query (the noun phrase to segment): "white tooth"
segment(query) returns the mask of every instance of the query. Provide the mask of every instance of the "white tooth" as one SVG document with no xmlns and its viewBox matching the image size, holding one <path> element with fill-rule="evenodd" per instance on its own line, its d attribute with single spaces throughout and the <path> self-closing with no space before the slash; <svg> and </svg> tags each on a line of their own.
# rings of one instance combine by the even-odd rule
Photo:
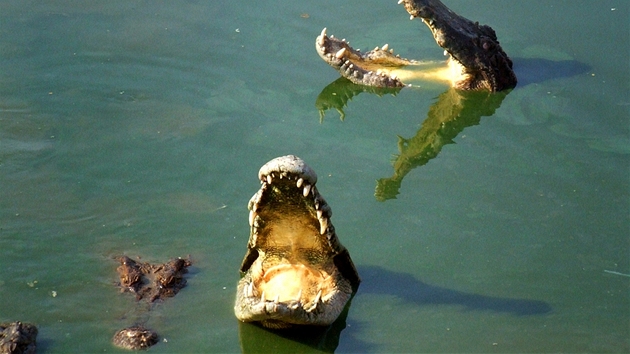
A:
<svg viewBox="0 0 630 354">
<path fill-rule="evenodd" d="M 274 300 L 274 303 L 278 304 L 279 302 L 279 293 Z"/>
<path fill-rule="evenodd" d="M 297 188 L 301 188 L 301 185 L 302 187 L 304 181 L 303 178 L 299 178 L 297 181 L 296 186 L 297 184 Z"/>
<path fill-rule="evenodd" d="M 317 210 L 317 218 L 320 219 L 322 218 L 323 212 L 322 210 Z"/>
<path fill-rule="evenodd" d="M 410 20 L 413 20 L 414 18 L 414 17 L 412 14 L 410 17 Z"/>
<path fill-rule="evenodd" d="M 250 227 L 253 226 L 254 221 L 255 217 L 255 213 L 252 209 L 249 213 L 249 223 Z"/>
<path fill-rule="evenodd" d="M 307 184 L 304 187 L 303 192 L 303 196 L 305 197 L 309 195 L 311 189 L 311 185 Z"/>
<path fill-rule="evenodd" d="M 405 1 L 403 0 L 399 0 L 398 3 L 399 4 L 401 4 Z"/>
<path fill-rule="evenodd" d="M 385 51 L 388 50 L 389 46 L 388 48 L 388 44 L 386 44 L 382 46 L 381 50 Z"/>
<path fill-rule="evenodd" d="M 254 282 L 250 283 L 249 284 L 246 289 L 247 289 L 246 293 L 247 297 L 253 297 L 253 283 Z"/>
<path fill-rule="evenodd" d="M 393 54 L 394 52 L 394 50 L 392 49 L 390 49 L 390 53 Z"/>
<path fill-rule="evenodd" d="M 374 48 L 374 51 L 380 50 L 379 49 L 378 45 L 377 47 Z"/>
<path fill-rule="evenodd" d="M 346 51 L 346 48 L 343 48 L 341 49 L 335 54 L 336 58 L 340 59 L 343 58 Z"/>
<path fill-rule="evenodd" d="M 300 289 L 297 296 L 297 302 L 300 302 L 302 295 L 302 290 L 300 287 Z"/>
<path fill-rule="evenodd" d="M 325 234 L 326 231 L 328 227 L 328 220 L 325 218 L 321 218 L 320 220 L 319 218 L 320 224 L 320 233 L 321 235 Z"/>
<path fill-rule="evenodd" d="M 266 300 L 265 297 L 265 295 L 264 290 L 261 295 L 260 301 L 263 302 Z"/>
<path fill-rule="evenodd" d="M 326 28 L 324 28 L 321 33 L 319 37 L 317 38 L 319 46 L 323 47 L 325 43 L 326 33 Z"/>
<path fill-rule="evenodd" d="M 316 307 L 319 302 L 321 298 L 322 292 L 322 290 L 320 289 L 317 294 L 314 301 Z"/>
<path fill-rule="evenodd" d="M 445 56 L 449 55 L 448 54 L 447 50 L 444 50 L 443 55 Z"/>
<path fill-rule="evenodd" d="M 271 174 L 269 175 L 267 175 L 266 180 L 267 178 L 267 183 L 270 184 L 271 184 L 273 180 Z"/>
<path fill-rule="evenodd" d="M 330 38 L 334 38 L 334 35 L 331 35 Z"/>
</svg>

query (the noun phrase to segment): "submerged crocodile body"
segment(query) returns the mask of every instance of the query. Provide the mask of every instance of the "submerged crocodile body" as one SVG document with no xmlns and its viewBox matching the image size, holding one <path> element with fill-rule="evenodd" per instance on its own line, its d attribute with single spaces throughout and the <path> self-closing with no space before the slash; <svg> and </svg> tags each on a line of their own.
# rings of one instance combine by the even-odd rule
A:
<svg viewBox="0 0 630 354">
<path fill-rule="evenodd" d="M 274 159 L 262 166 L 258 175 L 262 185 L 260 189 L 251 199 L 248 205 L 250 211 L 249 222 L 251 228 L 247 251 L 240 269 L 242 276 L 238 284 L 234 310 L 236 317 L 243 322 L 259 322 L 267 328 L 284 328 L 296 325 L 313 325 L 324 326 L 332 324 L 340 314 L 359 286 L 360 278 L 346 248 L 340 244 L 330 219 L 331 209 L 316 188 L 317 174 L 298 157 L 289 155 Z"/>
<path fill-rule="evenodd" d="M 448 70 L 444 73 L 454 88 L 462 90 L 487 90 L 493 92 L 514 88 L 518 81 L 512 69 L 512 62 L 500 45 L 495 32 L 491 27 L 471 21 L 453 12 L 438 0 L 399 0 L 399 4 L 403 4 L 412 19 L 419 18 L 429 27 L 438 45 L 444 49 L 447 56 Z M 407 86 L 401 79 L 390 71 L 395 68 L 419 64 L 418 62 L 402 58 L 389 50 L 387 44 L 380 48 L 364 53 L 351 47 L 348 42 L 327 35 L 325 28 L 316 40 L 316 50 L 322 59 L 340 72 L 340 74 L 356 84 L 381 87 L 403 87 Z"/>
</svg>

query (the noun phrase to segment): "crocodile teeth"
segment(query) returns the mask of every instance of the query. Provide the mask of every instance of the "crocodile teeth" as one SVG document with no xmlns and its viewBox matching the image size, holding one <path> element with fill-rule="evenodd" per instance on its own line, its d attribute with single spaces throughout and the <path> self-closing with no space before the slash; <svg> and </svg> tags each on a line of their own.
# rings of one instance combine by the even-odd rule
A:
<svg viewBox="0 0 630 354">
<path fill-rule="evenodd" d="M 391 48 L 389 52 L 391 53 L 389 54 L 394 54 L 394 50 L 392 49 Z"/>
<path fill-rule="evenodd" d="M 449 55 L 448 54 L 447 50 L 444 50 L 443 55 L 445 56 Z"/>
<path fill-rule="evenodd" d="M 303 196 L 305 197 L 309 195 L 311 189 L 311 185 L 307 184 L 304 187 L 303 192 Z"/>
<path fill-rule="evenodd" d="M 325 218 L 321 218 L 319 219 L 320 225 L 320 233 L 321 235 L 325 234 L 326 231 L 328 227 L 328 220 Z"/>
<path fill-rule="evenodd" d="M 336 58 L 341 59 L 343 58 L 346 52 L 346 48 L 345 47 L 341 49 L 335 54 Z"/>
<path fill-rule="evenodd" d="M 374 51 L 378 51 L 379 49 L 378 45 L 377 47 L 374 48 Z"/>
<path fill-rule="evenodd" d="M 302 295 L 302 290 L 300 287 L 300 289 L 297 296 L 297 302 L 299 303 L 301 299 Z"/>
<path fill-rule="evenodd" d="M 401 4 L 405 1 L 403 0 L 399 0 L 398 3 L 399 4 Z"/>
<path fill-rule="evenodd" d="M 261 295 L 260 301 L 263 302 L 265 301 L 265 295 L 264 290 Z"/>
<path fill-rule="evenodd" d="M 317 218 L 320 219 L 321 219 L 323 215 L 323 211 L 321 210 L 317 210 Z M 316 209 L 318 209 L 317 206 L 316 204 Z"/>
<path fill-rule="evenodd" d="M 275 300 L 274 298 L 274 303 L 277 304 L 279 303 L 279 296 L 281 295 L 277 294 Z"/>
<path fill-rule="evenodd" d="M 412 14 L 410 17 L 410 20 L 413 20 L 414 18 L 414 17 Z"/>
<path fill-rule="evenodd" d="M 249 213 L 249 224 L 251 228 L 253 225 L 256 214 L 254 210 L 251 210 Z"/>
<path fill-rule="evenodd" d="M 271 175 L 267 175 L 266 179 L 268 184 L 272 184 L 273 179 Z"/>
<path fill-rule="evenodd" d="M 296 183 L 297 187 L 297 188 L 301 188 L 302 186 L 304 181 L 303 178 L 299 178 Z"/>
<path fill-rule="evenodd" d="M 318 44 L 323 47 L 325 43 L 326 32 L 327 30 L 328 29 L 324 28 L 321 33 L 319 37 L 318 38 Z"/>
<path fill-rule="evenodd" d="M 389 47 L 388 48 L 388 44 L 386 44 L 382 46 L 381 50 L 386 51 L 387 51 Z"/>
<path fill-rule="evenodd" d="M 251 282 L 247 288 L 247 296 L 249 297 L 253 297 L 254 295 L 253 282 Z"/>
<path fill-rule="evenodd" d="M 321 298 L 322 294 L 322 290 L 320 289 L 317 294 L 314 300 L 315 305 L 316 307 L 319 302 Z"/>
</svg>

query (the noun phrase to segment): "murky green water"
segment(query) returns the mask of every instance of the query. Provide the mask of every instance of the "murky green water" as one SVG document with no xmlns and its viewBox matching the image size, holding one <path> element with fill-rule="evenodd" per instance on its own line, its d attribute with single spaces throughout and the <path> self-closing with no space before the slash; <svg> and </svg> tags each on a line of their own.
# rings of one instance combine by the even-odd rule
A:
<svg viewBox="0 0 630 354">
<path fill-rule="evenodd" d="M 339 352 L 626 352 L 630 350 L 630 278 L 630 274 L 629 215 L 629 7 L 627 1 L 451 1 L 445 1 L 454 11 L 494 27 L 505 50 L 513 57 L 520 85 L 505 97 L 459 97 L 438 84 L 380 96 L 341 86 L 355 96 L 344 108 L 344 122 L 333 107 L 320 123 L 318 95 L 339 76 L 316 56 L 314 40 L 323 27 L 363 49 L 386 43 L 407 57 L 441 60 L 441 51 L 420 21 L 411 21 L 396 1 L 301 2 L 106 1 L 0 1 L 0 322 L 20 320 L 38 324 L 40 352 L 116 352 L 109 340 L 116 330 L 140 320 L 157 331 L 163 339 L 151 352 L 237 352 L 254 348 L 278 352 L 317 351 L 311 346 L 247 325 L 239 326 L 232 312 L 235 287 L 248 236 L 246 203 L 258 187 L 257 169 L 270 158 L 291 153 L 302 157 L 319 173 L 319 189 L 331 205 L 336 229 L 364 279 L 349 311 L 345 328 L 327 349 Z M 124 254 L 156 262 L 189 255 L 194 261 L 186 289 L 148 312 L 116 287 L 116 256 Z M 400 135 L 403 152 L 415 163 L 394 169 Z M 465 111 L 457 122 L 434 108 L 459 106 Z M 378 182 L 388 192 L 374 197 Z M 327 95 L 327 104 L 342 104 Z M 427 135 L 435 138 L 427 149 Z"/>
</svg>

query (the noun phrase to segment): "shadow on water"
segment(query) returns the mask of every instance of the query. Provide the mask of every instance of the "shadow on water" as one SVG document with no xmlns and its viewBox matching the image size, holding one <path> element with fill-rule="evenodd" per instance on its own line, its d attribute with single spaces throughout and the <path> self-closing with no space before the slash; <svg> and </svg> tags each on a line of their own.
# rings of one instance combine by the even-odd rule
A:
<svg viewBox="0 0 630 354">
<path fill-rule="evenodd" d="M 590 66 L 574 60 L 564 60 L 556 61 L 539 58 L 515 58 L 513 61 L 514 70 L 518 80 L 517 88 L 521 88 L 528 85 L 541 83 L 550 80 L 565 78 L 571 77 L 586 73 L 590 70 Z"/>
<path fill-rule="evenodd" d="M 358 270 L 362 278 L 360 294 L 375 294 L 394 295 L 407 302 L 418 306 L 433 305 L 455 305 L 462 306 L 465 310 L 484 311 L 490 311 L 518 316 L 542 315 L 553 311 L 550 305 L 542 301 L 493 297 L 477 294 L 468 293 L 427 284 L 406 273 L 390 271 L 377 266 L 359 266 Z"/>
<path fill-rule="evenodd" d="M 428 306 L 443 305 L 460 306 L 466 311 L 488 311 L 518 316 L 546 315 L 552 311 L 552 307 L 545 302 L 536 300 L 504 298 L 464 292 L 427 284 L 406 273 L 390 271 L 378 266 L 359 266 L 358 270 L 362 278 L 362 282 L 354 301 L 360 301 L 361 296 L 366 294 L 387 295 L 393 295 L 405 302 L 405 306 Z M 350 301 L 341 315 L 330 327 L 303 327 L 291 330 L 269 330 L 255 324 L 245 323 L 239 323 L 239 334 L 243 353 L 293 353 L 297 352 L 330 353 L 334 352 L 339 344 L 341 333 L 347 326 L 346 318 L 350 307 Z M 344 347 L 357 352 L 363 352 L 374 351 L 373 344 L 359 340 L 353 333 L 359 332 L 362 324 L 351 322 L 351 330 L 344 338 Z"/>
<path fill-rule="evenodd" d="M 496 93 L 471 91 L 461 91 L 450 88 L 438 96 L 437 101 L 432 104 L 419 130 L 412 138 L 397 137 L 398 154 L 394 156 L 393 167 L 394 171 L 391 177 L 378 179 L 375 191 L 375 198 L 379 201 L 395 199 L 398 194 L 404 177 L 415 168 L 424 165 L 437 156 L 444 145 L 453 143 L 455 138 L 467 127 L 479 124 L 482 116 L 492 116 L 501 105 L 504 99 L 511 91 L 504 91 Z M 519 79 L 517 89 L 532 84 L 554 79 L 570 77 L 589 71 L 589 66 L 573 60 L 556 61 L 534 58 L 515 58 L 514 69 Z M 344 109 L 354 97 L 364 92 L 381 96 L 388 94 L 396 95 L 401 88 L 377 88 L 353 84 L 342 76 L 325 87 L 316 99 L 316 106 L 319 112 L 320 122 L 323 122 L 326 111 L 333 109 L 339 111 L 341 121 L 346 117 Z"/>
</svg>

